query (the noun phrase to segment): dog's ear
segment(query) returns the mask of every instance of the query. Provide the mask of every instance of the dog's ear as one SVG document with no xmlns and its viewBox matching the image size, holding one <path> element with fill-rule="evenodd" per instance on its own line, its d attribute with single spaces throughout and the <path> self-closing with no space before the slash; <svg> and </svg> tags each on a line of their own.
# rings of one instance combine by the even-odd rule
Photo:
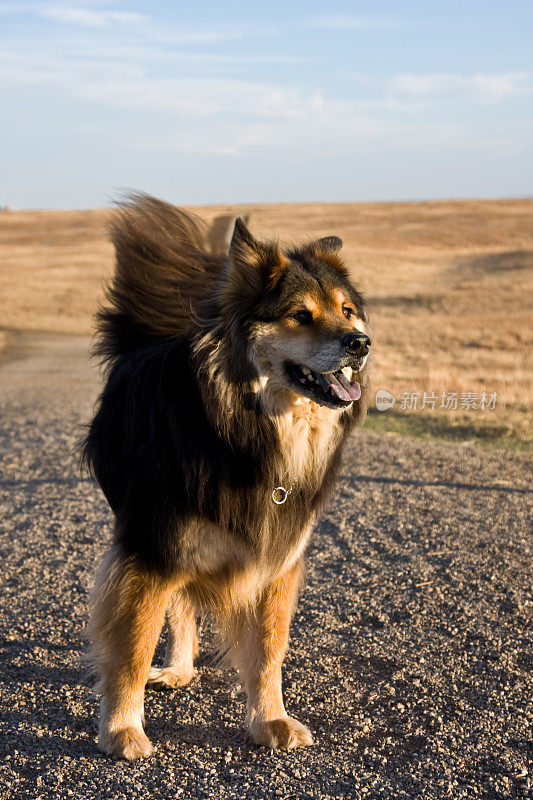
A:
<svg viewBox="0 0 533 800">
<path fill-rule="evenodd" d="M 281 278 L 286 267 L 287 263 L 276 244 L 262 243 L 254 238 L 241 218 L 237 218 L 229 248 L 227 276 L 223 292 L 225 303 L 231 298 L 235 302 L 248 305 L 264 290 L 274 288 Z"/>
<path fill-rule="evenodd" d="M 320 248 L 326 251 L 335 252 L 339 251 L 343 245 L 342 239 L 339 237 L 334 235 L 330 235 L 319 239 L 317 243 Z"/>
<path fill-rule="evenodd" d="M 246 226 L 245 221 L 240 217 L 236 218 L 229 248 L 229 256 L 230 266 L 233 262 L 238 265 L 244 262 L 248 263 L 255 260 L 261 246 L 259 242 L 254 238 Z"/>
<path fill-rule="evenodd" d="M 236 219 L 236 216 L 231 214 L 224 214 L 216 217 L 212 220 L 207 233 L 207 238 L 210 250 L 214 254 L 222 253 L 227 254 L 231 241 Z M 243 217 L 245 225 L 248 223 L 249 215 Z"/>
<path fill-rule="evenodd" d="M 343 244 L 341 237 L 331 235 L 319 239 L 311 243 L 309 247 L 311 253 L 345 276 L 348 274 L 342 257 L 341 251 Z"/>
<path fill-rule="evenodd" d="M 260 269 L 260 258 L 261 246 L 259 242 L 255 240 L 242 219 L 238 217 L 235 222 L 229 249 L 229 258 L 227 280 L 227 288 L 232 294 L 236 293 L 242 298 L 258 294 L 262 288 L 262 277 Z"/>
</svg>

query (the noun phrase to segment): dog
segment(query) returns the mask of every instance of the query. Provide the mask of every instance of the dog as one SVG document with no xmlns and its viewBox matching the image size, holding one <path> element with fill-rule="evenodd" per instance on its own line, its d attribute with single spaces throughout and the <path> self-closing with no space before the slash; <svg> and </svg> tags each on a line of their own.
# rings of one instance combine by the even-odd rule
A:
<svg viewBox="0 0 533 800">
<path fill-rule="evenodd" d="M 345 442 L 354 425 L 364 420 L 368 403 L 371 342 L 364 299 L 351 282 L 341 254 L 342 241 L 333 235 L 289 247 L 255 239 L 241 218 L 236 220 L 228 250 L 224 236 L 195 216 L 142 193 L 125 200 L 115 212 L 110 234 L 116 250 L 116 272 L 108 289 L 106 306 L 99 312 L 97 351 L 106 367 L 107 380 L 82 447 L 82 457 L 100 485 L 115 516 L 114 543 L 103 560 L 93 589 L 89 627 L 90 657 L 100 678 L 101 704 L 98 744 L 103 753 L 128 760 L 148 756 L 153 748 L 143 729 L 145 684 L 150 683 L 176 688 L 191 682 L 197 650 L 196 616 L 212 611 L 220 630 L 222 651 L 228 654 L 246 690 L 248 731 L 256 744 L 287 749 L 313 744 L 310 730 L 287 714 L 282 698 L 281 673 L 291 618 L 302 579 L 304 554 L 314 522 L 333 489 Z M 164 666 L 150 667 L 166 614 L 168 637 Z"/>
</svg>

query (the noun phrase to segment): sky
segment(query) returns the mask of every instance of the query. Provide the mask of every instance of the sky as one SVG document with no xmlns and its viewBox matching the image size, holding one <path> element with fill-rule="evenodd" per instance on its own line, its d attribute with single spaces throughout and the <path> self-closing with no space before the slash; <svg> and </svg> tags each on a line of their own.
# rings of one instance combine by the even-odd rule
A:
<svg viewBox="0 0 533 800">
<path fill-rule="evenodd" d="M 365 0 L 249 3 L 236 0 L 132 2 L 128 0 L 60 2 L 0 2 L 0 204 L 20 208 L 79 208 L 108 206 L 122 192 L 135 188 L 180 204 L 391 200 L 532 195 L 533 167 L 533 2 L 529 0 Z"/>
</svg>

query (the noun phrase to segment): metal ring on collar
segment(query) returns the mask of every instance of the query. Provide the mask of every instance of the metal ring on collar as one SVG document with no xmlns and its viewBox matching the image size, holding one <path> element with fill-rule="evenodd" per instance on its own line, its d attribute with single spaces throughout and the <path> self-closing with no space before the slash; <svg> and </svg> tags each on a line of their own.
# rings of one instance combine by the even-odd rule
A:
<svg viewBox="0 0 533 800">
<path fill-rule="evenodd" d="M 274 503 L 279 505 L 285 503 L 289 494 L 290 490 L 288 490 L 282 486 L 278 486 L 273 490 L 272 495 L 272 499 Z"/>
</svg>

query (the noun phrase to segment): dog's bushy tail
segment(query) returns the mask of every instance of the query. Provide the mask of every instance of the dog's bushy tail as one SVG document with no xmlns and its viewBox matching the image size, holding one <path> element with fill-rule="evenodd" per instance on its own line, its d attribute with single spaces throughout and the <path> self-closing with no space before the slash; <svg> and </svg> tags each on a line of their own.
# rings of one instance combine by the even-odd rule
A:
<svg viewBox="0 0 533 800">
<path fill-rule="evenodd" d="M 107 303 L 98 314 L 98 336 L 95 352 L 108 366 L 112 366 L 118 358 L 151 342 L 179 336 L 186 332 L 193 324 L 199 303 L 211 294 L 225 262 L 225 254 L 222 250 L 225 240 L 224 235 L 213 236 L 213 228 L 196 216 L 146 194 L 133 194 L 117 208 L 109 228 L 110 236 L 116 251 L 116 271 L 106 293 Z"/>
</svg>

